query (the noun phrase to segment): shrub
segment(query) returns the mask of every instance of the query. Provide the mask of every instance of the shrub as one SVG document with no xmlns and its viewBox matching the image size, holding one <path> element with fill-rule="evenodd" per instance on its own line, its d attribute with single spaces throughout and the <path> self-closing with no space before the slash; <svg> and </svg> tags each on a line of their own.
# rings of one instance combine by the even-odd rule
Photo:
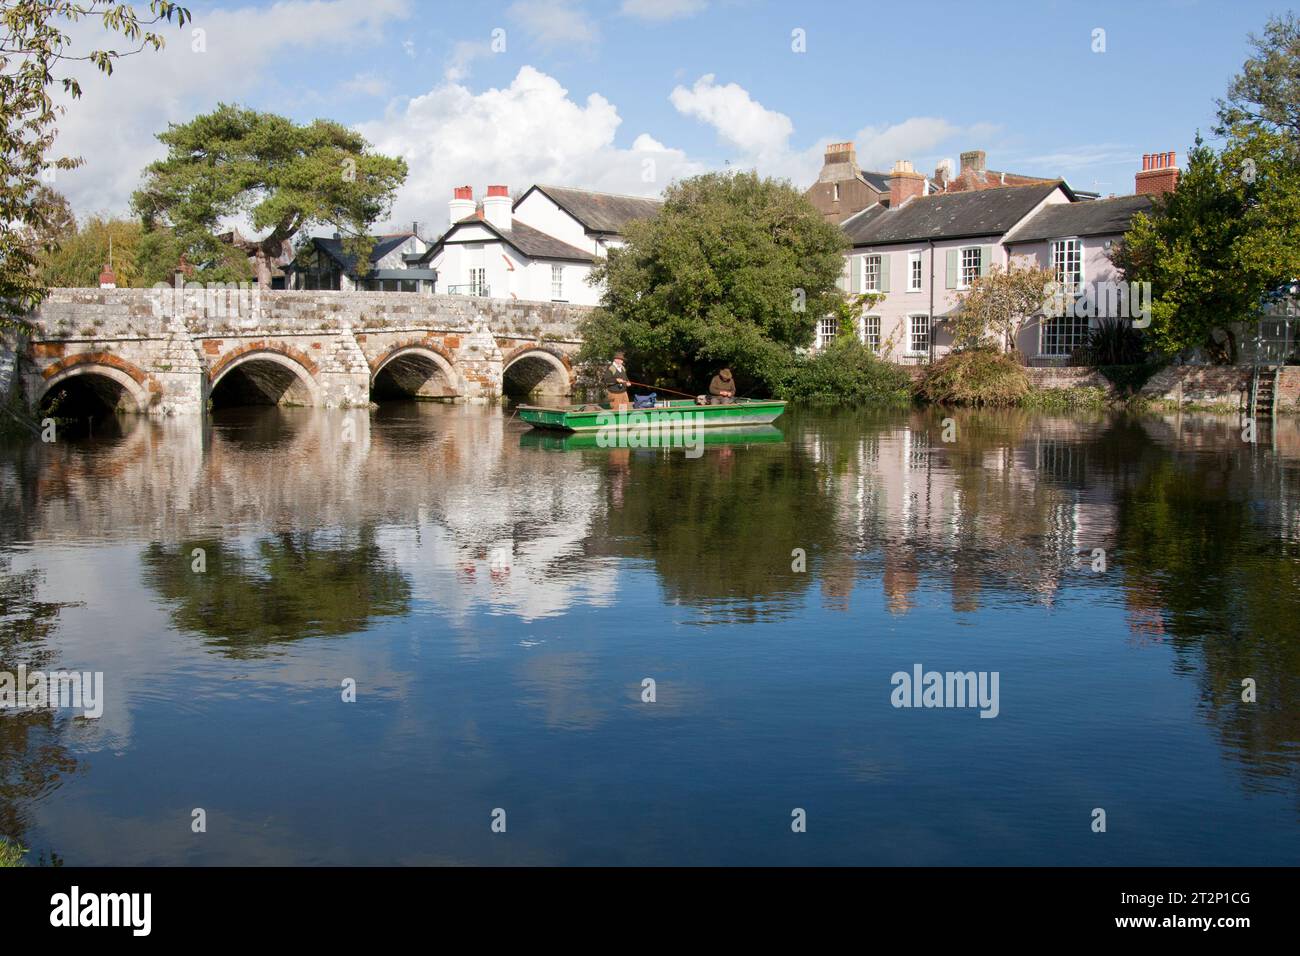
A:
<svg viewBox="0 0 1300 956">
<path fill-rule="evenodd" d="M 1010 356 L 990 349 L 972 349 L 950 353 L 928 367 L 918 387 L 919 394 L 926 400 L 942 404 L 989 406 L 1004 406 L 1017 404 L 1029 391 L 1028 377 L 1023 367 Z"/>
<path fill-rule="evenodd" d="M 835 402 L 849 404 L 902 404 L 910 401 L 910 379 L 903 369 L 879 359 L 872 351 L 850 334 L 838 338 L 826 348 L 814 354 L 796 359 L 785 380 L 776 388 L 778 397 L 819 402 Z"/>
<path fill-rule="evenodd" d="M 1135 328 L 1130 321 L 1108 316 L 1090 330 L 1087 342 L 1077 353 L 1077 357 L 1092 367 L 1142 364 L 1146 359 L 1146 343 L 1140 331 Z"/>
<path fill-rule="evenodd" d="M 24 866 L 23 859 L 26 852 L 24 848 L 0 836 L 0 868 L 10 868 Z"/>
</svg>

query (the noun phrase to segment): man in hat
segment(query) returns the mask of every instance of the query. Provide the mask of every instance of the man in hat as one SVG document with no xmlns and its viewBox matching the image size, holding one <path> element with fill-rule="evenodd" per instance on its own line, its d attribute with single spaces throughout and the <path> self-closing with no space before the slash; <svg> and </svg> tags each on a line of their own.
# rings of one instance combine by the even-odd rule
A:
<svg viewBox="0 0 1300 956">
<path fill-rule="evenodd" d="M 613 362 L 609 365 L 605 372 L 603 383 L 606 390 L 609 404 L 612 409 L 619 410 L 629 408 L 628 393 L 629 381 L 624 363 L 625 355 L 621 350 L 614 354 Z"/>
<path fill-rule="evenodd" d="M 710 404 L 716 405 L 733 403 L 735 398 L 736 384 L 731 371 L 729 367 L 724 367 L 714 376 L 709 387 L 710 399 Z"/>
</svg>

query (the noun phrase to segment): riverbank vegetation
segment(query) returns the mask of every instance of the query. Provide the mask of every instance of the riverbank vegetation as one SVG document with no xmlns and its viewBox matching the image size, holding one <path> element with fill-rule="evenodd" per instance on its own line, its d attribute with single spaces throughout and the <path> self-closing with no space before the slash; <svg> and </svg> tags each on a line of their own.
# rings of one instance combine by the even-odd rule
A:
<svg viewBox="0 0 1300 956">
<path fill-rule="evenodd" d="M 23 859 L 27 851 L 22 846 L 0 837 L 0 868 L 8 868 L 21 867 L 25 865 Z"/>
<path fill-rule="evenodd" d="M 970 348 L 950 353 L 927 367 L 917 387 L 917 396 L 926 401 L 941 404 L 984 406 L 1008 406 L 1018 404 L 1029 392 L 1029 381 L 1024 367 L 1011 356 L 991 348 Z"/>
<path fill-rule="evenodd" d="M 854 336 L 840 336 L 826 348 L 799 358 L 790 367 L 787 377 L 774 389 L 777 397 L 789 400 L 801 400 L 820 404 L 835 403 L 859 405 L 906 405 L 912 401 L 912 381 L 904 369 L 881 359 Z"/>
</svg>

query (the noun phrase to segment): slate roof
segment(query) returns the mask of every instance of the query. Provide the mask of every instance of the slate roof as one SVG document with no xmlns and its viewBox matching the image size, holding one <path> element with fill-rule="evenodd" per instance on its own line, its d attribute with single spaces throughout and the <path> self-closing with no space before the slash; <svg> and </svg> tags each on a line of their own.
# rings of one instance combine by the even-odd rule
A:
<svg viewBox="0 0 1300 956">
<path fill-rule="evenodd" d="M 1047 206 L 1005 239 L 1007 244 L 1039 241 L 1064 237 L 1122 234 L 1128 230 L 1135 214 L 1149 211 L 1153 205 L 1152 198 L 1143 194 L 1121 197 Z"/>
<path fill-rule="evenodd" d="M 593 254 L 564 242 L 513 218 L 511 231 L 499 230 L 486 220 L 474 218 L 468 218 L 453 224 L 421 258 L 422 262 L 430 262 L 459 226 L 481 226 L 501 240 L 531 258 L 591 262 L 596 259 Z"/>
<path fill-rule="evenodd" d="M 345 273 L 355 276 L 356 256 L 344 252 L 344 243 L 342 239 L 315 237 L 311 240 L 318 249 L 336 262 Z M 375 242 L 369 257 L 369 262 L 373 265 L 394 249 L 402 245 L 411 237 L 411 233 L 370 237 Z"/>
<path fill-rule="evenodd" d="M 939 193 L 915 198 L 895 210 L 878 204 L 844 221 L 841 226 L 855 246 L 894 244 L 919 241 L 1001 235 L 1013 227 L 1056 188 L 1068 189 L 1063 182 L 1054 181 L 1044 185 L 996 188 L 971 192 Z"/>
<path fill-rule="evenodd" d="M 515 209 L 533 189 L 541 191 L 577 220 L 590 232 L 620 235 L 629 221 L 653 217 L 662 206 L 662 200 L 539 184 L 529 188 L 514 204 Z"/>
<path fill-rule="evenodd" d="M 512 223 L 512 229 L 509 236 L 502 237 L 531 258 L 547 258 L 589 261 L 594 261 L 595 256 L 532 227 L 516 219 Z"/>
</svg>

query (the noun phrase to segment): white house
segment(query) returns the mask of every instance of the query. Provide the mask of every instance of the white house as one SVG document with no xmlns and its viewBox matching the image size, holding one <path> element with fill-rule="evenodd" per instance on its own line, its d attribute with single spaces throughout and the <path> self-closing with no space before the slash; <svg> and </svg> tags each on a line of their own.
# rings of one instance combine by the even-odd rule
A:
<svg viewBox="0 0 1300 956">
<path fill-rule="evenodd" d="M 602 291 L 587 282 L 594 264 L 610 248 L 622 244 L 622 233 L 628 221 L 653 216 L 661 204 L 658 200 L 535 184 L 513 202 L 506 186 L 491 185 L 481 203 L 476 204 L 471 186 L 456 187 L 450 205 L 450 228 L 412 266 L 437 273 L 436 292 L 595 305 Z"/>
</svg>

